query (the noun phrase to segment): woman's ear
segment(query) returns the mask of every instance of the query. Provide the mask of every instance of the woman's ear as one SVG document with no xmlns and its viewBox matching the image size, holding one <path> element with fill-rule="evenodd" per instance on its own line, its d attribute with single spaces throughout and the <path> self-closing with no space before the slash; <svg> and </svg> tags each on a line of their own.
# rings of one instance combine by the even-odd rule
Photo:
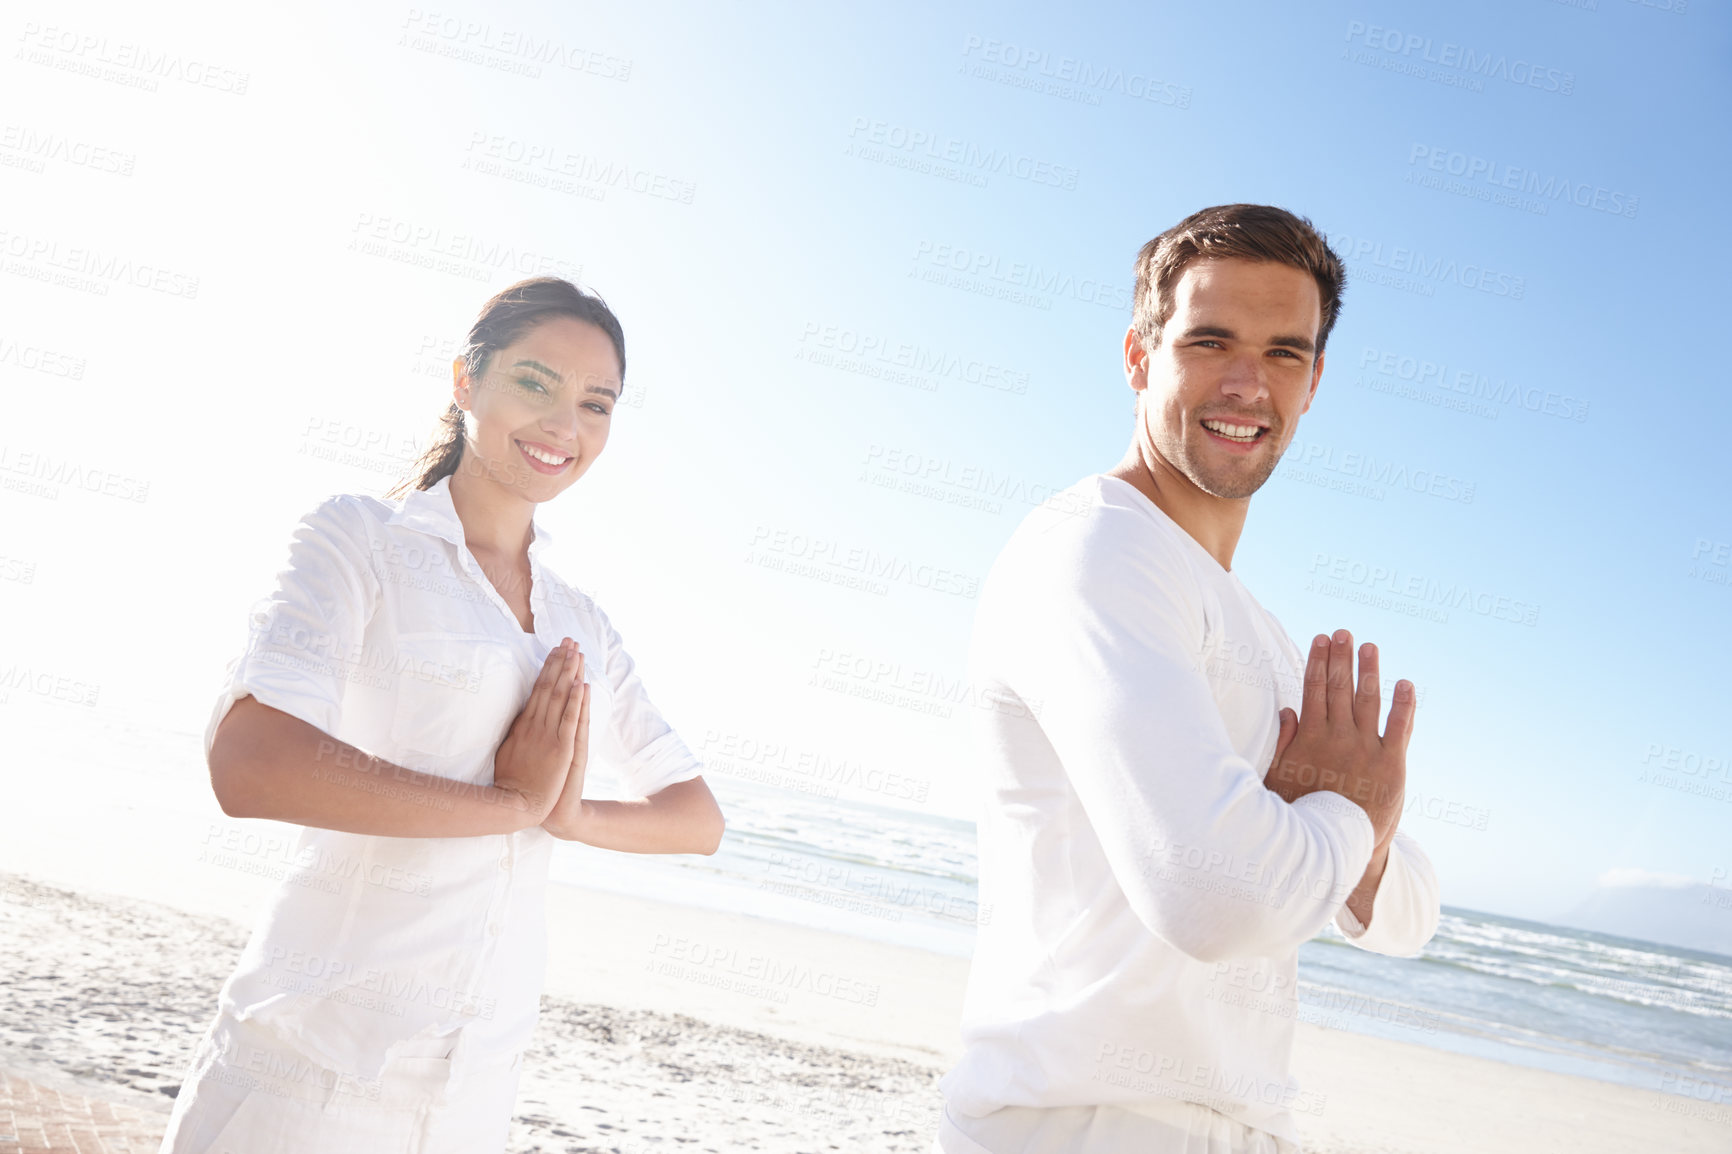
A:
<svg viewBox="0 0 1732 1154">
<path fill-rule="evenodd" d="M 461 408 L 467 410 L 469 406 L 469 377 L 466 367 L 466 358 L 460 355 L 453 359 L 452 365 L 453 379 L 453 401 Z"/>
</svg>

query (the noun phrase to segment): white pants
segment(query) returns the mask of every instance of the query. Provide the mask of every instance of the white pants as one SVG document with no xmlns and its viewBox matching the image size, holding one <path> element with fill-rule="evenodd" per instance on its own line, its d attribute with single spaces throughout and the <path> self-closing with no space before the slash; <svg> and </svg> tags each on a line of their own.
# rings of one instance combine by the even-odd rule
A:
<svg viewBox="0 0 1732 1154">
<path fill-rule="evenodd" d="M 521 1069 L 521 1053 L 453 1082 L 450 1038 L 400 1044 L 376 1081 L 366 1081 L 324 1067 L 299 1055 L 268 1029 L 220 1013 L 200 1041 L 187 1076 L 177 1096 L 159 1154 L 501 1154 L 506 1143 Z"/>
<path fill-rule="evenodd" d="M 1163 1118 L 1155 1118 L 1113 1106 L 1077 1106 L 1040 1108 L 1008 1105 L 979 1118 L 956 1115 L 945 1108 L 930 1154 L 1295 1154 L 1298 1146 L 1255 1129 L 1199 1104 L 1174 1100 L 1163 1104 Z"/>
</svg>

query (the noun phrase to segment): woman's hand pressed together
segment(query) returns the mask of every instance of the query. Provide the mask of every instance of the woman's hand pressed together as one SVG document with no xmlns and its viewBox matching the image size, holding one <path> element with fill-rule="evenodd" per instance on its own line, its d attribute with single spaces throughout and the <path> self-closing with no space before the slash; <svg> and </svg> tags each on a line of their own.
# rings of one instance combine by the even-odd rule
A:
<svg viewBox="0 0 1732 1154">
<path fill-rule="evenodd" d="M 599 848 L 638 853 L 715 853 L 725 830 L 723 815 L 702 778 L 692 778 L 663 787 L 648 798 L 621 800 L 585 800 L 583 796 L 589 746 L 589 687 L 583 682 L 584 656 L 579 652 L 574 660 L 576 684 L 572 699 L 581 698 L 569 763 L 562 790 L 541 824 L 551 835 L 564 840 L 580 841 Z"/>
<path fill-rule="evenodd" d="M 572 755 L 567 775 L 557 801 L 541 824 L 554 836 L 567 840 L 579 840 L 586 807 L 582 798 L 589 745 L 589 714 L 590 688 L 584 680 L 584 657 L 580 650 L 575 660 L 576 693 L 581 697 Z"/>
<path fill-rule="evenodd" d="M 495 754 L 493 786 L 516 799 L 519 807 L 538 818 L 536 825 L 554 810 L 572 770 L 580 720 L 586 720 L 587 689 L 580 676 L 582 657 L 569 636 L 549 652 L 528 699 Z"/>
</svg>

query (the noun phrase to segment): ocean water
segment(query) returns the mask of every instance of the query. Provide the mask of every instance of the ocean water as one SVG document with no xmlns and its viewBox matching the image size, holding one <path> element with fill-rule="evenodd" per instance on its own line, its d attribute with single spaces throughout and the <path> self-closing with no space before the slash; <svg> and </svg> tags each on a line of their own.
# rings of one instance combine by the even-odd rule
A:
<svg viewBox="0 0 1732 1154">
<path fill-rule="evenodd" d="M 1301 1017 L 1346 1029 L 1567 1073 L 1700 1098 L 1707 1103 L 1732 1103 L 1732 959 L 1699 952 L 1445 906 L 1438 931 L 1418 959 L 1390 959 L 1355 948 L 1332 930 L 1300 947 Z"/>
<path fill-rule="evenodd" d="M 1446 906 L 1437 933 L 1418 959 L 1392 959 L 1357 949 L 1331 927 L 1299 949 L 1299 1019 L 1315 1024 L 1690 1097 L 1722 1108 L 1732 1104 L 1732 958 Z M 977 916 L 975 833 L 971 822 L 772 788 L 726 778 L 709 778 L 730 822 L 724 848 L 708 858 L 650 858 L 606 853 L 567 843 L 556 848 L 553 880 L 761 916 L 956 956 L 971 956 Z"/>
<path fill-rule="evenodd" d="M 551 876 L 554 881 L 770 918 L 960 957 L 971 956 L 978 910 L 976 896 L 977 863 L 973 823 L 952 818 L 779 789 L 713 776 L 706 778 L 727 816 L 728 834 L 713 856 L 649 856 L 613 854 L 572 842 L 555 845 Z"/>
</svg>

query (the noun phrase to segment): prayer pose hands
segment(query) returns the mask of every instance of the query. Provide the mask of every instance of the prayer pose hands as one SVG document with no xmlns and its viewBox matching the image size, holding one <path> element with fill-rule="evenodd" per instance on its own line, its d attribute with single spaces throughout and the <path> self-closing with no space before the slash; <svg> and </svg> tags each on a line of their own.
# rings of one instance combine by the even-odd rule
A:
<svg viewBox="0 0 1732 1154">
<path fill-rule="evenodd" d="M 1415 714 L 1415 689 L 1409 681 L 1397 681 L 1384 734 L 1377 733 L 1382 708 L 1377 648 L 1369 642 L 1360 648 L 1358 688 L 1354 689 L 1352 636 L 1346 629 L 1315 637 L 1305 669 L 1301 716 L 1282 708 L 1275 758 L 1264 784 L 1289 802 L 1319 789 L 1336 791 L 1364 808 L 1376 832 L 1378 850 L 1384 850 L 1392 839 L 1403 809 L 1405 782 L 1405 757 Z"/>
<path fill-rule="evenodd" d="M 549 652 L 528 699 L 496 752 L 493 786 L 516 793 L 527 810 L 545 820 L 572 796 L 571 805 L 577 805 L 587 753 L 588 688 L 582 677 L 583 657 L 569 636 Z M 572 776 L 578 781 L 575 792 L 569 784 Z"/>
<path fill-rule="evenodd" d="M 578 651 L 575 661 L 576 692 L 582 694 L 569 769 L 557 801 L 541 824 L 554 836 L 569 840 L 577 838 L 585 816 L 583 794 L 589 743 L 589 717 L 590 687 L 584 679 L 584 656 Z"/>
</svg>

